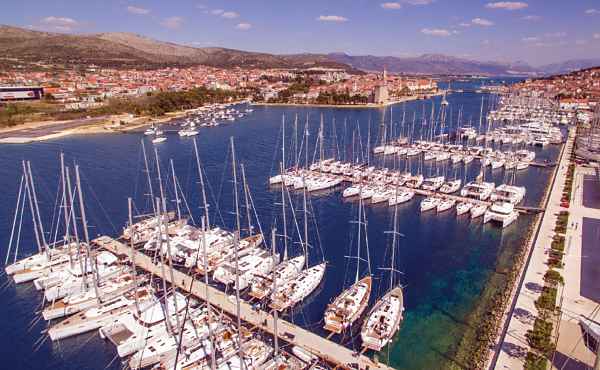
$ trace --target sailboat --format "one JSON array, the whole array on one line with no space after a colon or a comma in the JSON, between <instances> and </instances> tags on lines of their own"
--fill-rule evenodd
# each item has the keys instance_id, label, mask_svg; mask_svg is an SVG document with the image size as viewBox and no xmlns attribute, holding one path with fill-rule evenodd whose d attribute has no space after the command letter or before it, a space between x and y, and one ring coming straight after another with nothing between
<instances>
[{"instance_id":1,"label":"sailboat","mask_svg":"<svg viewBox=\"0 0 600 370\"><path fill-rule=\"evenodd\" d=\"M394 229L392 232L392 253L390 267L390 287L387 293L379 300L375 304L369 313L363 325L361 332L361 337L364 347L372 350L379 351L388 343L389 343L399 328L403 318L404 307L403 290L401 285L395 282L394 276L397 271L394 267L395 263L395 253L397 238L400 234L397 231L398 207L395 205L394 214Z\"/></svg>"},{"instance_id":2,"label":"sailboat","mask_svg":"<svg viewBox=\"0 0 600 370\"><path fill-rule=\"evenodd\" d=\"M326 264L324 261L317 265L308 268L308 215L306 189L303 190L304 227L304 236L303 247L305 255L304 261L306 268L303 270L294 278L277 287L272 293L270 307L278 311L282 311L295 305L302 301L311 294L319 285L323 279L326 268Z\"/></svg>"},{"instance_id":3,"label":"sailboat","mask_svg":"<svg viewBox=\"0 0 600 370\"><path fill-rule=\"evenodd\" d=\"M356 275L354 284L337 296L331 304L329 304L324 314L325 329L334 333L340 333L349 327L359 318L366 308L368 304L371 292L372 284L372 278L369 274L359 280L360 272L360 245L362 224L367 224L363 221L362 210L362 201L359 200L358 213L357 263ZM368 257L368 244L367 246L367 259Z\"/></svg>"},{"instance_id":4,"label":"sailboat","mask_svg":"<svg viewBox=\"0 0 600 370\"><path fill-rule=\"evenodd\" d=\"M273 282L276 286L280 286L289 281L297 277L305 264L306 259L304 254L288 259L288 245L287 241L288 237L287 232L286 205L286 189L282 185L281 189L283 224L283 235L284 245L283 262L276 266L273 271L272 280L263 275L256 275L254 280L252 281L249 295L258 299L263 299L273 291ZM280 166L283 170L283 165Z\"/></svg>"}]
</instances>

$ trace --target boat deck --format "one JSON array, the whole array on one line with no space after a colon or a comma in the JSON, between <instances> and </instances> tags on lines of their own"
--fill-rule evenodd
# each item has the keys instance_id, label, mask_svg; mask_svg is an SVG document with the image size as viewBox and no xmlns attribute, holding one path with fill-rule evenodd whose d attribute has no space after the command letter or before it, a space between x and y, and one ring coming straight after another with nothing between
<instances>
[{"instance_id":1,"label":"boat deck","mask_svg":"<svg viewBox=\"0 0 600 370\"><path fill-rule=\"evenodd\" d=\"M299 346L329 363L341 368L367 369L374 369L391 370L392 368L384 364L375 362L365 355L360 355L345 347L282 319L277 319L278 337L291 344ZM271 334L274 334L274 319L271 313L253 308L249 302L240 301L241 312L240 319ZM174 281L171 281L171 277L168 273L165 279L182 290L190 293L202 300L206 300L206 284L178 270L173 270ZM210 303L231 315L236 316L236 307L235 300L230 299L224 292L209 285ZM120 255L131 255L130 247L110 237L102 236L92 242L98 246ZM135 262L138 267L157 275L161 275L161 266L152 262L151 258L139 251L135 251Z\"/></svg>"}]
</instances>

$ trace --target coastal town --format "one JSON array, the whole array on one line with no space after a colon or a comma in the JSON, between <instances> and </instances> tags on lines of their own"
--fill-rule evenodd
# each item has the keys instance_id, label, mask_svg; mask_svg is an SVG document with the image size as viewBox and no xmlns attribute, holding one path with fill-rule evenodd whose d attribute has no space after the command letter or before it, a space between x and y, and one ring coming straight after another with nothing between
<instances>
[{"instance_id":1,"label":"coastal town","mask_svg":"<svg viewBox=\"0 0 600 370\"><path fill-rule=\"evenodd\" d=\"M433 78L390 75L386 73L357 73L351 74L343 70L322 68L312 68L303 70L220 68L201 66L186 68L168 68L153 70L108 69L95 66L87 66L79 70L68 69L63 71L55 66L41 65L42 71L24 72L17 70L0 72L0 101L21 100L29 99L27 95L19 95L14 92L27 92L32 88L41 88L42 95L34 95L30 98L44 98L64 103L66 110L74 110L100 107L111 98L127 98L168 91L184 91L201 87L209 89L240 92L257 102L279 102L303 104L321 102L328 104L368 104L379 105L414 96L426 96L437 92L437 83ZM331 95L347 96L346 101L333 101L326 98Z\"/></svg>"},{"instance_id":2,"label":"coastal town","mask_svg":"<svg viewBox=\"0 0 600 370\"><path fill-rule=\"evenodd\" d=\"M216 6L210 2L62 2L48 6L33 0L26 12L9 2L0 14L0 248L3 260L0 279L3 366L12 370L396 370L600 370L600 58L600 36L594 28L600 8L575 4L559 8L554 2L488 1L478 4L429 0L395 0L384 2L272 2L269 6L234 2Z\"/></svg>"}]
</instances>

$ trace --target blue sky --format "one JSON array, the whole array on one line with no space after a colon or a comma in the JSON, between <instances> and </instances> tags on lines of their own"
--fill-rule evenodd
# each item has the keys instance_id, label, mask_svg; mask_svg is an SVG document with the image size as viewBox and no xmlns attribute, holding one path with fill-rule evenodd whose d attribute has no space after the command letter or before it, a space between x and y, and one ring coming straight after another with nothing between
<instances>
[{"instance_id":1,"label":"blue sky","mask_svg":"<svg viewBox=\"0 0 600 370\"><path fill-rule=\"evenodd\" d=\"M427 0L319 0L169 0L104 0L100 1L80 0L8 0L3 2L0 14L0 23L50 31L76 33L119 32L131 32L162 40L198 46L219 46L239 49L277 53L320 52L344 52L357 55L361 54L408 56L430 53L440 53L482 60L514 61L523 60L535 66L568 59L600 57L600 2L596 0L533 0L511 1Z\"/></svg>"}]
</instances>

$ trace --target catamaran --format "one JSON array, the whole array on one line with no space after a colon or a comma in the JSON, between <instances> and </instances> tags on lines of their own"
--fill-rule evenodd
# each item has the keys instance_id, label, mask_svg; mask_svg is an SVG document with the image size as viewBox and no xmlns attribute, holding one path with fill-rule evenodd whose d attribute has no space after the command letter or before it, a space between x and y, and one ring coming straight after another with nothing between
<instances>
[{"instance_id":1,"label":"catamaran","mask_svg":"<svg viewBox=\"0 0 600 370\"><path fill-rule=\"evenodd\" d=\"M493 221L498 223L504 228L510 225L517 219L519 214L517 210L514 209L514 205L512 203L504 202L496 202L484 213L484 223L488 222Z\"/></svg>"}]
</instances>

